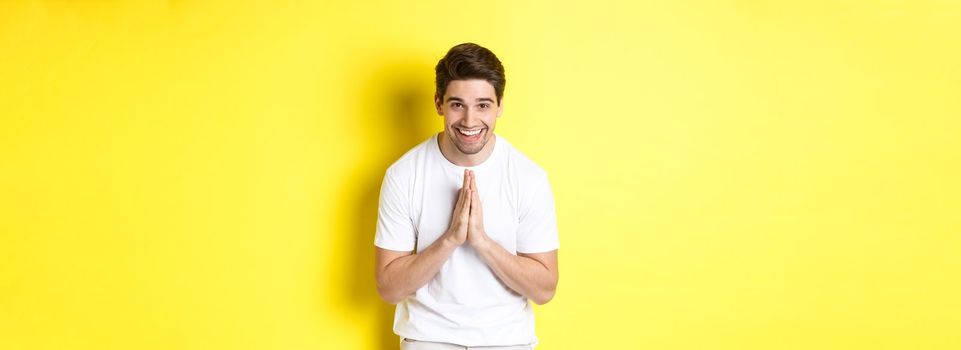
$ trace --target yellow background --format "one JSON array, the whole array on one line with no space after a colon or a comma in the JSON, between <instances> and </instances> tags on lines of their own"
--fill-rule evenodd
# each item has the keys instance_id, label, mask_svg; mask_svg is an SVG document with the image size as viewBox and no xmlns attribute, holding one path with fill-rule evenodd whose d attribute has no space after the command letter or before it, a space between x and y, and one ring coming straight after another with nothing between
<instances>
[{"instance_id":1,"label":"yellow background","mask_svg":"<svg viewBox=\"0 0 961 350\"><path fill-rule=\"evenodd\" d=\"M397 345L390 331L392 307L377 299L372 277L372 238L382 171L402 153L443 127L431 108L433 66L451 45L471 41L491 48L507 66L505 109L496 130L551 174L561 234L561 279L556 299L536 309L540 349L961 349L961 33L961 4L957 1L862 1L546 2L504 1L466 2L0 1L0 349L389 349Z\"/></svg>"}]
</instances>

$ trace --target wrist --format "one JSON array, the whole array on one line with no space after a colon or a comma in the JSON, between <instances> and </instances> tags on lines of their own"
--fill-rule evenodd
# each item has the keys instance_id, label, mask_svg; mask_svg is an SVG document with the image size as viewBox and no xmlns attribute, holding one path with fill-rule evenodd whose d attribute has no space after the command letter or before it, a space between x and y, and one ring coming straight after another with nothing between
<instances>
[{"instance_id":1,"label":"wrist","mask_svg":"<svg viewBox=\"0 0 961 350\"><path fill-rule=\"evenodd\" d=\"M455 233L451 231L447 231L442 237L440 241L447 247L455 247L461 245L462 242L460 242Z\"/></svg>"},{"instance_id":2,"label":"wrist","mask_svg":"<svg viewBox=\"0 0 961 350\"><path fill-rule=\"evenodd\" d=\"M470 242L472 247L479 251L484 252L482 251L487 251L494 242L484 231L480 233L474 233L472 236L473 240Z\"/></svg>"}]
</instances>

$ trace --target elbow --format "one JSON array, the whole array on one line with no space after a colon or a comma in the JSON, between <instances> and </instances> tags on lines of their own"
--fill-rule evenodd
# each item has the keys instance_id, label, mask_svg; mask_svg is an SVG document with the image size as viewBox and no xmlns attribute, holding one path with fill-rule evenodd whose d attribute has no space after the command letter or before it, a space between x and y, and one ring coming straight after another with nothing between
<instances>
[{"instance_id":1,"label":"elbow","mask_svg":"<svg viewBox=\"0 0 961 350\"><path fill-rule=\"evenodd\" d=\"M552 300L556 293L556 289L552 288L547 290L542 291L536 295L531 298L534 303L538 305L543 305L547 303Z\"/></svg>"},{"instance_id":2,"label":"elbow","mask_svg":"<svg viewBox=\"0 0 961 350\"><path fill-rule=\"evenodd\" d=\"M389 287L384 275L379 269L375 275L375 282L377 291L380 298L386 302L392 305L396 305L399 301L396 294L393 289Z\"/></svg>"},{"instance_id":3,"label":"elbow","mask_svg":"<svg viewBox=\"0 0 961 350\"><path fill-rule=\"evenodd\" d=\"M398 304L403 298L396 293L379 288L378 287L378 292L382 300L392 305Z\"/></svg>"},{"instance_id":4,"label":"elbow","mask_svg":"<svg viewBox=\"0 0 961 350\"><path fill-rule=\"evenodd\" d=\"M377 286L377 290L380 297L386 302L392 305L396 305L406 297L395 288L389 288L385 286L378 282Z\"/></svg>"},{"instance_id":5,"label":"elbow","mask_svg":"<svg viewBox=\"0 0 961 350\"><path fill-rule=\"evenodd\" d=\"M535 304L539 305L543 305L547 303L553 299L556 293L558 283L558 279L555 273L551 282L546 286L542 289L535 293L536 295L532 296L531 299Z\"/></svg>"}]
</instances>

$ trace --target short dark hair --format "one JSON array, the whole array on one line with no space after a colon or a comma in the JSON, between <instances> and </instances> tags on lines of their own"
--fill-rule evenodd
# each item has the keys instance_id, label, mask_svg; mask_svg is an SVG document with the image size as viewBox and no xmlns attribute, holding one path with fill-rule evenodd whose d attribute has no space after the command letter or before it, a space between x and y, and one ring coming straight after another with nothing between
<instances>
[{"instance_id":1,"label":"short dark hair","mask_svg":"<svg viewBox=\"0 0 961 350\"><path fill-rule=\"evenodd\" d=\"M501 101L506 83L504 67L493 52L479 45L472 43L465 43L453 46L435 67L436 79L436 91L438 98L442 99L446 92L447 87L450 81L455 80L484 79L494 87L498 105Z\"/></svg>"}]
</instances>

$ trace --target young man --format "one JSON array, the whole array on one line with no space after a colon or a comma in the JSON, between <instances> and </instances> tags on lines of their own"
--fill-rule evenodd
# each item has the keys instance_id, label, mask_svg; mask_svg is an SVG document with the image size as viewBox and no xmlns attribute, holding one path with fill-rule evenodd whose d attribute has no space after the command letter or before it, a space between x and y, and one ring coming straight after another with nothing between
<instances>
[{"instance_id":1,"label":"young man","mask_svg":"<svg viewBox=\"0 0 961 350\"><path fill-rule=\"evenodd\" d=\"M394 332L400 336L402 349L461 349L482 345L487 349L531 349L537 344L532 307L527 300L543 305L553 298L558 280L557 250L559 246L553 196L546 172L493 131L503 109L504 67L492 52L476 44L466 43L452 47L437 65L435 107L444 122L444 130L409 151L387 169L381 189L376 236L376 275L378 290L383 299L396 306Z\"/></svg>"}]
</instances>

